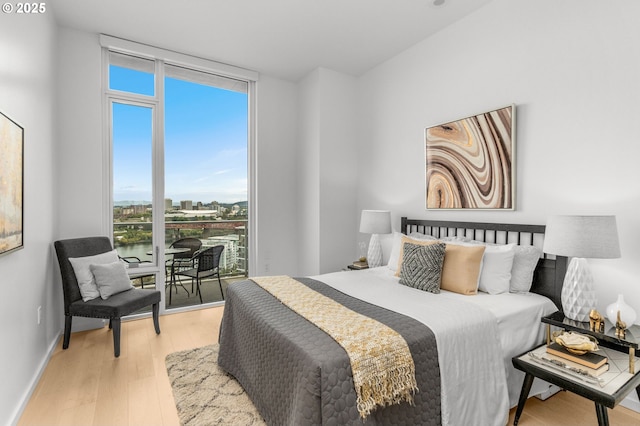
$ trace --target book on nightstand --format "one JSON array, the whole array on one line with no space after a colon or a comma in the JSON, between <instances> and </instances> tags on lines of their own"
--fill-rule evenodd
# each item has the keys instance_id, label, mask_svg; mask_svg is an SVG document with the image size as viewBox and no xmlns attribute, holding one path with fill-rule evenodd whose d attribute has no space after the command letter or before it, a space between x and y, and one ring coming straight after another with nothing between
<instances>
[{"instance_id":1,"label":"book on nightstand","mask_svg":"<svg viewBox=\"0 0 640 426\"><path fill-rule=\"evenodd\" d=\"M583 355L579 355L573 354L555 341L546 347L546 352L548 353L590 368L593 369L598 369L607 363L608 359L607 357L593 352L588 352Z\"/></svg>"},{"instance_id":2,"label":"book on nightstand","mask_svg":"<svg viewBox=\"0 0 640 426\"><path fill-rule=\"evenodd\" d=\"M609 363L605 362L603 365L596 369L585 366L572 361L568 359L557 356L551 353L547 352L547 354L543 356L555 363L560 363L565 366L587 372L593 376L597 377L601 375L609 370Z\"/></svg>"},{"instance_id":3,"label":"book on nightstand","mask_svg":"<svg viewBox=\"0 0 640 426\"><path fill-rule=\"evenodd\" d=\"M366 269L368 268L368 264L365 260L365 262L359 261L355 261L349 266L353 269Z\"/></svg>"}]
</instances>

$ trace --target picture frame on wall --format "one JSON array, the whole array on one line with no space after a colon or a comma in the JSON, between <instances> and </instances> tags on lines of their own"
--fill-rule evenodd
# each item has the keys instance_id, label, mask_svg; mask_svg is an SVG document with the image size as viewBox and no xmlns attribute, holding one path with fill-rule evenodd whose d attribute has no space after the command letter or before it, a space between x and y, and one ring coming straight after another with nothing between
<instances>
[{"instance_id":1,"label":"picture frame on wall","mask_svg":"<svg viewBox=\"0 0 640 426\"><path fill-rule=\"evenodd\" d=\"M0 111L0 235L0 256L23 248L23 210L24 146L24 129L14 121Z\"/></svg>"},{"instance_id":2,"label":"picture frame on wall","mask_svg":"<svg viewBox=\"0 0 640 426\"><path fill-rule=\"evenodd\" d=\"M426 209L435 209L515 210L515 104L450 122L427 127L425 131L426 175Z\"/></svg>"}]
</instances>

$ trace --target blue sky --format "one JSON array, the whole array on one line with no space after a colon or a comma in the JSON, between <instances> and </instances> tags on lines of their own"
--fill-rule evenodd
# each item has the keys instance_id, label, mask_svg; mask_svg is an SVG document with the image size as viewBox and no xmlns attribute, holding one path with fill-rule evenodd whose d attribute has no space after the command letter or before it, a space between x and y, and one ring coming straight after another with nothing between
<instances>
[{"instance_id":1,"label":"blue sky","mask_svg":"<svg viewBox=\"0 0 640 426\"><path fill-rule=\"evenodd\" d=\"M247 144L248 96L244 94L171 78L165 78L165 198L171 198L175 204L182 200L201 201L205 203L216 201L225 203L247 200ZM150 108L114 103L113 112L114 172L114 201L129 200L139 201L151 199L151 162L152 114ZM110 70L110 88L149 95L153 95L153 75L112 66Z\"/></svg>"}]
</instances>

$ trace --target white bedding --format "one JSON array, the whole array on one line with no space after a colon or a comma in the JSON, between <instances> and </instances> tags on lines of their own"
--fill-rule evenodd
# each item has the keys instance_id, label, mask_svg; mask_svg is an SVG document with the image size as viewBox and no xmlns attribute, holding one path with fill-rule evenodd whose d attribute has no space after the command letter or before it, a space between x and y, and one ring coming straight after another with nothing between
<instances>
[{"instance_id":1,"label":"white bedding","mask_svg":"<svg viewBox=\"0 0 640 426\"><path fill-rule=\"evenodd\" d=\"M542 341L543 331L540 318L557 310L554 304L547 298L532 293L489 295L482 292L472 297L444 291L437 295L398 284L399 279L386 267L364 270L339 272L312 277L345 293L382 307L396 311L420 321L429 326L434 333L437 341L441 380L442 425L462 425L473 419L479 424L506 425L509 408L516 404L523 377L512 367L511 358L534 346ZM460 338L460 329L465 331L465 339Z\"/></svg>"}]
</instances>

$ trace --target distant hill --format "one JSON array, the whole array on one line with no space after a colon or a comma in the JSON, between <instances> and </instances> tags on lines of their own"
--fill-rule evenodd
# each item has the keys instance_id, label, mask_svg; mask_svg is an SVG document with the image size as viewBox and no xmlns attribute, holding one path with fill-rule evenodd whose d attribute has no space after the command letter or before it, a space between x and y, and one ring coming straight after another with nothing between
<instances>
[{"instance_id":1,"label":"distant hill","mask_svg":"<svg viewBox=\"0 0 640 426\"><path fill-rule=\"evenodd\" d=\"M122 200L120 201L114 201L114 206L125 207L133 205L150 205L152 201L146 201L126 200Z\"/></svg>"}]
</instances>

